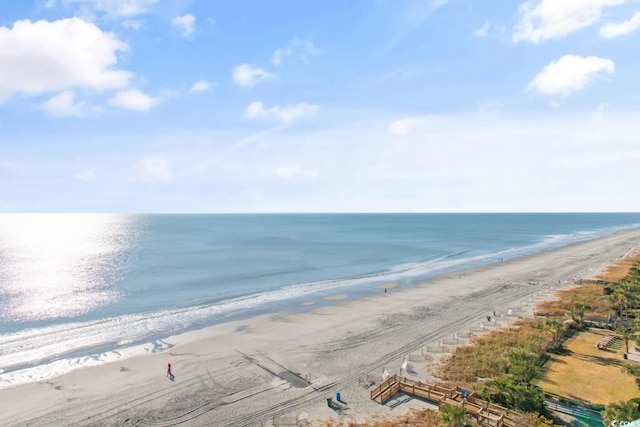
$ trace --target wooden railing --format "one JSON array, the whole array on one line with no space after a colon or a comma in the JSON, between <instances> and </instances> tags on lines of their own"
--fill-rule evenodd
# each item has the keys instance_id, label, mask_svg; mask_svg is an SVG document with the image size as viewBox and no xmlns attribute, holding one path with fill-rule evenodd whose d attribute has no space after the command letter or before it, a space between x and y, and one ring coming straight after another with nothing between
<instances>
[{"instance_id":1,"label":"wooden railing","mask_svg":"<svg viewBox=\"0 0 640 427\"><path fill-rule=\"evenodd\" d=\"M425 400L436 403L441 407L445 404L464 408L466 412L477 420L480 425L495 427L512 427L516 426L519 415L518 413L475 397L473 392L469 393L466 397L459 393L456 387L450 388L437 384L429 384L394 375L389 377L378 386L372 390L370 395L371 399L383 404L394 395L400 392Z\"/></svg>"},{"instance_id":2,"label":"wooden railing","mask_svg":"<svg viewBox=\"0 0 640 427\"><path fill-rule=\"evenodd\" d=\"M371 399L376 401L382 404L396 393L398 392L399 388L399 376L394 375L389 377L378 386L374 388L371 392Z\"/></svg>"}]
</instances>

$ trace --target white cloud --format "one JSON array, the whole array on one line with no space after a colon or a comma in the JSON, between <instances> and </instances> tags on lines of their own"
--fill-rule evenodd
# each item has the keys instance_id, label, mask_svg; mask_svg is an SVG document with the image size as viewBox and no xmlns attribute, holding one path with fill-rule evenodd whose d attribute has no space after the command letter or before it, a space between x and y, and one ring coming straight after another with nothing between
<instances>
[{"instance_id":1,"label":"white cloud","mask_svg":"<svg viewBox=\"0 0 640 427\"><path fill-rule=\"evenodd\" d=\"M149 183L163 183L172 181L174 175L171 163L167 157L162 155L157 155L155 156L149 156L139 159L135 168L135 175L138 181Z\"/></svg>"},{"instance_id":2,"label":"white cloud","mask_svg":"<svg viewBox=\"0 0 640 427\"><path fill-rule=\"evenodd\" d=\"M241 130L222 133L202 131L168 133L162 130L145 134L123 135L109 144L95 144L82 156L85 163L77 165L77 150L62 151L52 164L47 152L36 152L28 159L0 157L0 161L16 162L16 169L10 176L29 178L64 174L71 175L99 164L113 172L108 179L99 178L79 193L79 183L42 181L38 186L30 185L32 179L19 181L2 193L2 206L19 211L50 209L60 210L223 212L298 212L429 211L433 212L516 211L640 211L640 170L637 166L640 155L637 138L640 128L637 112L610 108L600 120L592 118L595 105L582 113L572 114L564 110L516 113L508 109L488 114L471 112L441 116L391 116L381 111L341 111L324 115L322 126L277 126L247 137ZM131 148L150 149L160 145L170 152L142 152L155 155L144 161L135 157L127 170L116 169L131 157ZM390 124L408 118L412 125L402 138L387 132ZM126 178L149 182L171 182L157 185L162 190L149 192L152 185L132 185ZM596 166L602 173L584 173L586 165ZM304 172L314 174L316 178L304 177ZM31 197L22 197L27 189ZM213 136L219 143L210 144Z\"/></svg>"},{"instance_id":3,"label":"white cloud","mask_svg":"<svg viewBox=\"0 0 640 427\"><path fill-rule=\"evenodd\" d=\"M232 78L236 84L242 87L250 87L259 83L277 79L278 75L267 72L263 68L254 67L248 64L242 64L234 68L232 74Z\"/></svg>"},{"instance_id":4,"label":"white cloud","mask_svg":"<svg viewBox=\"0 0 640 427\"><path fill-rule=\"evenodd\" d=\"M550 39L565 37L569 34L597 23L600 19L604 8L621 5L628 0L529 0L519 5L519 20L513 35L513 42L527 41L537 44Z\"/></svg>"},{"instance_id":5,"label":"white cloud","mask_svg":"<svg viewBox=\"0 0 640 427\"><path fill-rule=\"evenodd\" d=\"M626 35L631 33L637 30L640 26L640 11L633 16L633 17L626 21L615 23L608 23L604 25L600 28L600 36L607 38L611 38Z\"/></svg>"},{"instance_id":6,"label":"white cloud","mask_svg":"<svg viewBox=\"0 0 640 427\"><path fill-rule=\"evenodd\" d=\"M59 0L59 2L65 5L77 5L91 12L97 12L104 13L110 16L117 17L128 17L140 15L151 11L160 0ZM46 6L49 7L54 7L57 1L53 0L48 0Z\"/></svg>"},{"instance_id":7,"label":"white cloud","mask_svg":"<svg viewBox=\"0 0 640 427\"><path fill-rule=\"evenodd\" d=\"M305 103L301 103L285 107L276 105L270 108L265 108L262 102L256 101L250 104L246 109L246 117L251 119L268 118L272 118L284 123L294 121L310 115L314 114L318 111L319 107L316 105Z\"/></svg>"},{"instance_id":8,"label":"white cloud","mask_svg":"<svg viewBox=\"0 0 640 427\"><path fill-rule=\"evenodd\" d=\"M566 55L555 61L553 61L542 69L542 70L529 84L529 88L534 90L543 95L561 95L565 96L577 91L582 90L588 83L599 75L605 73L615 73L615 63L609 59L592 56L588 57L584 57L573 55Z\"/></svg>"},{"instance_id":9,"label":"white cloud","mask_svg":"<svg viewBox=\"0 0 640 427\"><path fill-rule=\"evenodd\" d=\"M193 156L210 162L200 173L232 190L212 200L202 210L256 212L327 212L398 211L402 212L547 211L639 211L640 188L635 184L640 178L637 160L640 156L636 135L640 134L640 124L635 113L608 112L603 119L593 120L591 110L581 114L565 114L561 111L518 114L497 112L489 114L473 113L389 118L384 112L365 121L343 116L340 122L322 128L282 127L275 131L253 135L231 149L208 156L195 152ZM405 120L412 125L402 139L385 131L391 123ZM616 174L580 174L584 164L596 164ZM300 175L313 169L315 179L305 179Z\"/></svg>"},{"instance_id":10,"label":"white cloud","mask_svg":"<svg viewBox=\"0 0 640 427\"><path fill-rule=\"evenodd\" d=\"M124 21L121 24L124 28L136 31L140 30L143 26L145 21L141 20L137 20L129 19Z\"/></svg>"},{"instance_id":11,"label":"white cloud","mask_svg":"<svg viewBox=\"0 0 640 427\"><path fill-rule=\"evenodd\" d=\"M213 88L215 85L208 81L204 79L198 81L193 84L190 90L192 92L202 92L207 91Z\"/></svg>"},{"instance_id":12,"label":"white cloud","mask_svg":"<svg viewBox=\"0 0 640 427\"><path fill-rule=\"evenodd\" d=\"M488 34L491 28L491 24L489 22L485 22L482 27L479 28L474 31L474 36L480 38L486 37Z\"/></svg>"},{"instance_id":13,"label":"white cloud","mask_svg":"<svg viewBox=\"0 0 640 427\"><path fill-rule=\"evenodd\" d=\"M15 94L36 95L52 92L57 92L75 88L86 88L98 90L121 88L127 86L131 77L131 72L117 69L117 52L128 50L127 45L119 40L114 34L101 31L96 25L77 18L71 18L51 22L42 20L34 22L27 20L15 22L12 28L0 27L0 102Z\"/></svg>"},{"instance_id":14,"label":"white cloud","mask_svg":"<svg viewBox=\"0 0 640 427\"><path fill-rule=\"evenodd\" d=\"M310 57L315 56L320 54L321 52L310 40L298 38L294 38L291 44L292 48L297 55L300 60L304 63L309 63Z\"/></svg>"},{"instance_id":15,"label":"white cloud","mask_svg":"<svg viewBox=\"0 0 640 427\"><path fill-rule=\"evenodd\" d=\"M155 98L136 89L128 89L130 90L121 91L115 94L112 98L107 101L109 105L125 109L137 111L147 111L154 107L159 102L159 98Z\"/></svg>"},{"instance_id":16,"label":"white cloud","mask_svg":"<svg viewBox=\"0 0 640 427\"><path fill-rule=\"evenodd\" d=\"M321 52L314 44L311 40L296 37L284 48L279 48L271 55L271 61L274 66L280 66L286 58L292 56L306 64L310 63L310 58L320 54Z\"/></svg>"},{"instance_id":17,"label":"white cloud","mask_svg":"<svg viewBox=\"0 0 640 427\"><path fill-rule=\"evenodd\" d=\"M275 50L271 57L271 61L275 67L281 65L284 59L292 54L292 51L290 47L285 47L287 48L279 48Z\"/></svg>"},{"instance_id":18,"label":"white cloud","mask_svg":"<svg viewBox=\"0 0 640 427\"><path fill-rule=\"evenodd\" d=\"M405 118L392 122L388 127L388 132L394 135L398 135L400 136L407 135L411 133L421 125L423 119L415 118Z\"/></svg>"},{"instance_id":19,"label":"white cloud","mask_svg":"<svg viewBox=\"0 0 640 427\"><path fill-rule=\"evenodd\" d=\"M195 28L195 16L189 13L181 16L176 16L171 22L173 27L180 31L182 36L187 37L191 36L194 32Z\"/></svg>"},{"instance_id":20,"label":"white cloud","mask_svg":"<svg viewBox=\"0 0 640 427\"><path fill-rule=\"evenodd\" d=\"M76 94L72 91L68 90L59 93L51 98L42 105L43 110L50 115L59 117L80 116L87 114L87 105L83 102L76 102Z\"/></svg>"},{"instance_id":21,"label":"white cloud","mask_svg":"<svg viewBox=\"0 0 640 427\"><path fill-rule=\"evenodd\" d=\"M80 171L73 176L73 179L80 181L84 181L88 182L91 181L95 181L97 178L96 172L90 169L88 170Z\"/></svg>"}]
</instances>

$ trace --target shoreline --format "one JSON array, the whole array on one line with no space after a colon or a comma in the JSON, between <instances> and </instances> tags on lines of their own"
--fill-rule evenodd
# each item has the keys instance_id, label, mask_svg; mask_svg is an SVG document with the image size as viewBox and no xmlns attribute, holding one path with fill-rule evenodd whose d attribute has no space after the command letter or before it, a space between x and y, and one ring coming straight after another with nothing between
<instances>
[{"instance_id":1,"label":"shoreline","mask_svg":"<svg viewBox=\"0 0 640 427\"><path fill-rule=\"evenodd\" d=\"M59 325L20 331L7 336L9 342L20 342L30 348L31 355L39 350L40 340L55 342L56 337L49 336L50 330L64 335L58 345L75 345L67 339L72 336L75 342L93 342L95 336L102 336L102 325L109 323L115 328L131 325L137 334L130 339L121 339L114 335L110 336L110 341L98 342L84 348L71 348L63 355L53 352L49 355L39 356L40 360L24 359L21 353L7 353L4 359L4 370L0 367L0 389L38 381L45 381L84 367L114 362L120 359L157 353L172 347L164 342L167 337L183 334L226 323L246 320L263 315L294 314L307 313L315 309L329 307L376 296L382 293L408 290L428 284L432 281L449 274L465 275L469 272L493 265L538 255L560 248L568 247L622 232L639 228L635 226L612 227L604 236L600 234L604 230L593 230L564 235L549 235L542 241L524 246L458 259L457 254L416 263L408 270L389 268L386 272L309 283L313 285L336 282L353 282L364 280L370 282L315 290L282 300L268 298L271 293L279 293L302 285L293 285L278 289L226 300L214 305L202 304L182 306L144 314L132 314L77 323L68 323L71 327L59 329ZM251 303L249 308L226 313L221 307L267 297L263 307ZM174 320L172 316L186 314L186 320L175 319L178 324L187 322L173 332L165 330ZM152 328L149 335L142 337L147 319L154 319L152 324L162 326ZM559 238L565 244L558 246L552 242ZM429 271L431 266L436 266L435 270ZM506 255L506 260L500 255Z\"/></svg>"},{"instance_id":2,"label":"shoreline","mask_svg":"<svg viewBox=\"0 0 640 427\"><path fill-rule=\"evenodd\" d=\"M278 316L282 313L289 314L303 314L321 308L333 307L347 302L354 302L366 298L375 297L383 293L401 292L424 286L441 277L458 274L463 277L472 271L480 271L485 267L517 260L522 260L560 248L566 248L619 233L640 228L630 226L622 228L617 228L603 236L591 237L586 240L573 241L565 245L548 247L540 251L527 253L505 260L495 257L499 254L515 251L530 250L544 242L461 259L462 263L458 266L444 268L444 272L439 272L432 275L428 274L392 280L376 280L369 284L321 290L274 303L264 308L235 313L227 317L218 318L202 326L193 324L174 333L158 333L148 339L130 340L128 346L101 345L98 352L85 349L77 349L63 358L57 358L37 364L24 363L24 367L7 371L0 368L0 390L35 382L49 380L77 369L115 362L125 358L149 355L172 348L164 342L169 337L173 337L227 323L245 321L262 316ZM164 316L164 312L216 309L216 305L211 306L198 304L193 306L187 306L144 314L133 314L124 316L143 320L146 316ZM118 324L121 317L98 319L89 322L77 323L80 330L107 321ZM485 264L474 265L476 258L491 260ZM350 281L361 277L357 276L353 278L333 279L327 281L341 280ZM275 307L291 303L284 309ZM251 298L250 294L239 299Z\"/></svg>"},{"instance_id":3,"label":"shoreline","mask_svg":"<svg viewBox=\"0 0 640 427\"><path fill-rule=\"evenodd\" d=\"M132 357L104 365L79 369L49 381L15 386L0 390L0 398L7 403L8 411L0 415L1 423L10 425L30 422L88 424L125 419L158 422L164 425L206 425L215 419L224 425L241 425L271 420L276 416L307 413L310 420L326 419L336 415L322 401L336 392L342 392L356 418L376 412L394 413L388 408L369 402L367 390L359 384L364 377L380 375L382 368L394 373L405 356L415 355L411 363L417 372L426 376L425 364L414 362L423 351L449 337L478 326L484 317L496 310L508 320L507 311L526 315L538 301L581 278L593 277L610 263L637 247L640 240L640 229L629 229L602 237L479 267L449 273L383 294L348 300L298 313L278 312L216 325L165 338L171 349L152 355ZM284 372L311 379L312 387L298 387ZM169 382L163 374L168 361L174 368L176 382ZM36 410L21 400L37 399L45 406ZM247 416L243 418L234 413L241 409ZM400 406L404 411L412 405Z\"/></svg>"}]
</instances>

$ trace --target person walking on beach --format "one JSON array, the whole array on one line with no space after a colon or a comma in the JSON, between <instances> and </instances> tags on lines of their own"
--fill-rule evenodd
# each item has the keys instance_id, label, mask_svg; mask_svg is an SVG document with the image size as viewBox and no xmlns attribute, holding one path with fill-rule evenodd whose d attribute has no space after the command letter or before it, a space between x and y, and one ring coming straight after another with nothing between
<instances>
[{"instance_id":1,"label":"person walking on beach","mask_svg":"<svg viewBox=\"0 0 640 427\"><path fill-rule=\"evenodd\" d=\"M172 377L171 363L168 363L167 372L167 377Z\"/></svg>"}]
</instances>

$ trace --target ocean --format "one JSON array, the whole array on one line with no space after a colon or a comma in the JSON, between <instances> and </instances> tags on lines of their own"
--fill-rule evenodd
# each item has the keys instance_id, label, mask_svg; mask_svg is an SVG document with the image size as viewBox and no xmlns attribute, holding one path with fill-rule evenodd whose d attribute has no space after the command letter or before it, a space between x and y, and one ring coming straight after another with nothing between
<instances>
[{"instance_id":1,"label":"ocean","mask_svg":"<svg viewBox=\"0 0 640 427\"><path fill-rule=\"evenodd\" d=\"M353 299L381 292L375 287L393 281L407 288L443 273L526 255L576 242L588 240L640 224L640 214L325 214L193 215L57 214L0 214L0 388L30 381L41 380L79 367L103 363L136 354L163 351L172 345L164 339L175 334L245 317L280 311L297 312L337 303L322 298L341 293Z\"/></svg>"}]
</instances>

